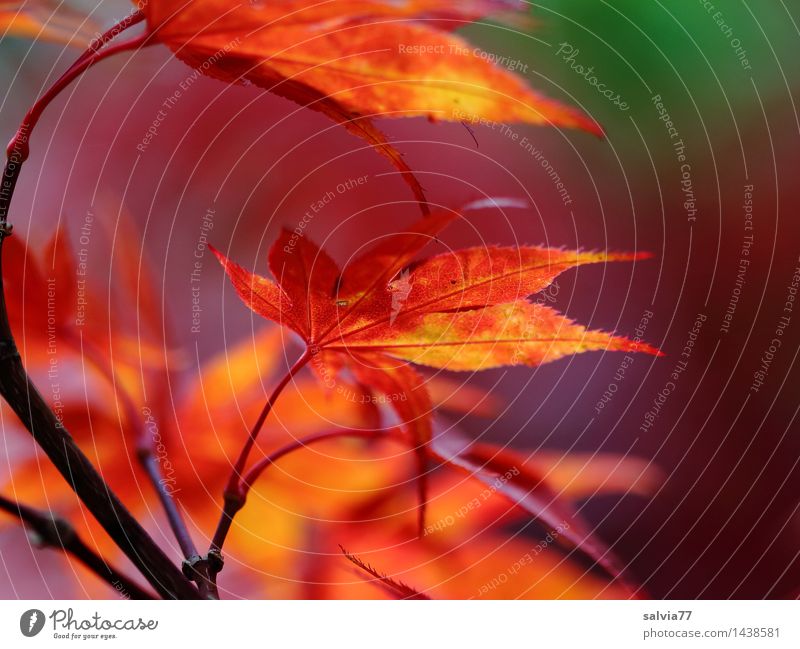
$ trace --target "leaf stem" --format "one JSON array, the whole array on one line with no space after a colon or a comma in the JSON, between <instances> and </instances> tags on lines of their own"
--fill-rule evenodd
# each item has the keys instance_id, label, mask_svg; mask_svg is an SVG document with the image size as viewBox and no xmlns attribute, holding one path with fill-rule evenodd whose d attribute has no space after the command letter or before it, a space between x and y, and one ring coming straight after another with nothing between
<instances>
[{"instance_id":1,"label":"leaf stem","mask_svg":"<svg viewBox=\"0 0 800 649\"><path fill-rule=\"evenodd\" d=\"M6 224L11 201L22 166L29 156L30 149L29 144L31 135L43 112L47 107L70 83L95 64L115 54L139 48L150 43L148 33L124 42L106 47L107 43L121 32L143 20L144 15L137 11L121 21L96 40L91 43L89 47L56 81L34 104L25 115L16 133L9 143L6 150L7 158L0 190L0 224Z\"/></svg>"},{"instance_id":2,"label":"leaf stem","mask_svg":"<svg viewBox=\"0 0 800 649\"><path fill-rule=\"evenodd\" d=\"M152 595L148 593L126 575L108 563L82 540L69 522L49 512L42 511L14 501L0 495L0 510L4 511L17 519L36 534L41 545L61 550L75 557L101 579L109 584L123 597L138 600L153 599Z\"/></svg>"},{"instance_id":3,"label":"leaf stem","mask_svg":"<svg viewBox=\"0 0 800 649\"><path fill-rule=\"evenodd\" d=\"M233 517L244 505L250 489L254 483L266 469L285 456L293 452L322 441L344 437L374 439L389 436L393 430L364 431L345 429L314 434L291 442L270 454L258 462L243 476L236 499L231 499L231 504L226 498L226 507L220 520L210 548L209 552L219 554L229 531Z\"/></svg>"},{"instance_id":4,"label":"leaf stem","mask_svg":"<svg viewBox=\"0 0 800 649\"><path fill-rule=\"evenodd\" d=\"M246 483L241 480L247 460L259 433L278 398L285 388L302 368L308 363L312 356L311 350L307 348L301 356L283 377L268 398L243 447L234 465L223 494L224 500L222 513L214 536L209 549L209 555L215 557L219 565L214 575L222 568L221 550L235 514L244 506L247 490Z\"/></svg>"},{"instance_id":5,"label":"leaf stem","mask_svg":"<svg viewBox=\"0 0 800 649\"><path fill-rule=\"evenodd\" d=\"M265 470L280 459L289 454L318 442L345 437L369 439L375 439L389 436L395 432L391 429L372 431L364 431L345 429L346 430L329 431L308 436L294 441L279 449L261 460L250 469L241 481L245 497L252 486Z\"/></svg>"},{"instance_id":6,"label":"leaf stem","mask_svg":"<svg viewBox=\"0 0 800 649\"><path fill-rule=\"evenodd\" d=\"M73 65L77 64L94 53L96 53L109 42L124 31L131 27L144 21L146 17L144 13L140 10L136 10L114 24L105 32L91 42L87 50L77 59Z\"/></svg>"},{"instance_id":7,"label":"leaf stem","mask_svg":"<svg viewBox=\"0 0 800 649\"><path fill-rule=\"evenodd\" d=\"M240 496L240 479L243 474L249 455L264 424L281 393L297 374L309 361L312 355L311 350L307 349L283 377L268 398L245 443L234 466L227 484L225 491Z\"/></svg>"},{"instance_id":8,"label":"leaf stem","mask_svg":"<svg viewBox=\"0 0 800 649\"><path fill-rule=\"evenodd\" d=\"M185 576L195 582L202 598L207 599L219 599L215 583L213 582L207 560L200 556L172 494L167 488L160 468L159 461L155 456L152 442L148 441L139 444L137 451L138 458L158 496L172 531L180 547L184 558L183 567L183 572Z\"/></svg>"}]
</instances>

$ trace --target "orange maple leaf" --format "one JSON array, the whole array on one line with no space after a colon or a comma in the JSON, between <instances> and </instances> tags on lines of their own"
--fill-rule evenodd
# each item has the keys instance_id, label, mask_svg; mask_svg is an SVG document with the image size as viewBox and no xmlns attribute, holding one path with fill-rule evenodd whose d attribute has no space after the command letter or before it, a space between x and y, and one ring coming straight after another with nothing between
<instances>
[{"instance_id":1,"label":"orange maple leaf","mask_svg":"<svg viewBox=\"0 0 800 649\"><path fill-rule=\"evenodd\" d=\"M408 165L369 118L423 116L432 120L517 122L581 128L599 135L601 128L585 115L533 91L523 80L479 54L462 38L450 33L451 29L499 11L518 10L522 3L493 0L475 0L457 3L441 0L422 0L400 3L360 0L338 1L290 0L249 3L236 0L151 0L144 9L151 32L180 59L205 74L230 82L249 82L321 112L371 144L401 172L422 205L426 204L424 193Z\"/></svg>"},{"instance_id":2,"label":"orange maple leaf","mask_svg":"<svg viewBox=\"0 0 800 649\"><path fill-rule=\"evenodd\" d=\"M431 257L412 265L418 253L442 230L459 216L459 212L442 210L420 220L406 231L389 235L341 271L334 260L305 237L284 230L269 252L269 267L276 281L251 273L213 248L243 302L256 313L296 331L308 346L301 363L309 362L324 385L334 389L341 371L347 367L359 381L381 395L381 401L392 407L418 452L421 528L424 516L425 464L432 436L431 414L433 407L422 376L407 362L451 370L477 370L506 365L537 365L581 352L606 350L660 354L648 344L581 327L549 307L526 300L528 296L547 288L559 273L582 264L645 258L644 254L582 252L538 247L496 247L470 248ZM403 304L398 304L393 280L400 274L405 285ZM483 201L467 206L462 212L488 205Z\"/></svg>"},{"instance_id":3,"label":"orange maple leaf","mask_svg":"<svg viewBox=\"0 0 800 649\"><path fill-rule=\"evenodd\" d=\"M629 596L620 585L607 584L599 575L581 574L579 562L563 561L557 547L570 531L583 530L561 498L572 500L610 491L650 493L654 480L644 473L645 463L619 458L530 455L480 444L456 449L459 463L473 462L477 480L463 480L457 473L433 472L431 479L428 524L424 538L409 541L415 530L408 517L409 475L415 455L397 451L398 438L388 436L371 440L333 439L320 445L321 453L305 451L283 458L260 494L240 514L244 529L271 531L268 545L258 534L233 535L227 553L256 564L260 575L282 575L288 579L239 579L233 572L230 583L285 597L380 596L372 581L361 586L344 573L335 542L355 548L396 582L405 580L441 598L474 596L483 582L512 566L528 548L508 538L503 523L533 513L542 523L548 520L534 508L535 498L519 499L520 491L534 489L539 498L548 490L560 498L547 511L568 521L549 556L541 556L512 582L477 595L481 597ZM167 447L177 498L199 528L208 528L218 520L218 506L207 495L220 491L234 455L268 392L266 383L276 380L286 341L280 329L269 329L207 361L182 391L185 396L177 402L153 403L153 418ZM140 402L140 379L120 380L129 370L116 353L113 366L105 360L94 369L92 357L80 362L89 342L102 348L111 343L100 335L109 326L101 322L81 347L59 347L61 379L75 389L62 393L64 419L72 435L140 520L160 524L154 495L129 453L142 419L137 409L120 411L116 403ZM24 282L9 271L5 280L15 296L12 313L15 328L27 337L31 370L37 375L50 369L49 356L31 352L46 347L47 277L57 276L59 341L74 318L76 261L63 234L52 239L39 256L14 237L5 242L17 268L25 268ZM336 379L345 390L331 393L310 376L300 377L278 401L262 453L271 453L285 445L330 429L373 430L379 425L374 401L365 400L357 385ZM64 486L61 474L32 450L15 458L12 476L1 488L19 499L56 510L72 519L82 536L93 540L99 553L118 562L120 554ZM431 393L433 405L471 411L476 403L492 406L490 396L473 387L471 402L453 398L454 385L439 385L443 376L424 377L424 390ZM140 276L136 246L120 248L119 281L129 286ZM74 596L108 595L81 571L64 562L62 578L76 580ZM520 468L507 488L497 488L495 497L482 500L489 484L512 468ZM100 291L90 295L95 312L108 312L110 294ZM455 437L436 435L430 452L442 454ZM157 392L164 378L146 373L149 390ZM412 267L396 274L409 287L415 286ZM483 504L464 518L458 514L479 496ZM11 424L6 432L29 442L29 437ZM146 274L140 290L156 292ZM319 548L312 561L299 547ZM582 550L600 545L585 535ZM411 288L389 294L411 299ZM74 356L76 374L68 373L67 361ZM345 365L346 355L330 352ZM418 231L428 226L427 220L416 225Z\"/></svg>"},{"instance_id":4,"label":"orange maple leaf","mask_svg":"<svg viewBox=\"0 0 800 649\"><path fill-rule=\"evenodd\" d=\"M608 466L598 467L602 458L583 458L583 466L566 480L558 481L559 465L565 461L563 457L537 462L533 454L526 457L522 452L499 447L489 443L471 443L451 429L446 429L436 435L430 446L432 454L447 464L458 468L485 485L487 493L500 492L540 523L553 538L553 542L570 550L574 549L593 560L613 577L624 583L621 566L614 554L592 531L561 492L567 489L576 489L580 492L582 482L591 484L590 467L593 463L608 481L614 472ZM627 489L634 489L641 478L644 490L649 492L647 466L638 466L639 475L634 474L638 467L629 463L622 472L622 480ZM581 460L573 456L560 471L569 475L576 468L568 466ZM617 464L621 468L621 458L612 458ZM556 490L553 485L560 483L561 487Z\"/></svg>"}]
</instances>

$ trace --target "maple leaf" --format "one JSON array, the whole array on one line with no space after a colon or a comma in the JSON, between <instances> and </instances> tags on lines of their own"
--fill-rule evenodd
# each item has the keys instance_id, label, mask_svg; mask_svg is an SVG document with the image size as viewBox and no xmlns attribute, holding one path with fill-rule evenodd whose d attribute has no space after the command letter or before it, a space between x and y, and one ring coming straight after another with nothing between
<instances>
[{"instance_id":1,"label":"maple leaf","mask_svg":"<svg viewBox=\"0 0 800 649\"><path fill-rule=\"evenodd\" d=\"M440 460L465 472L485 485L490 493L499 492L531 515L548 530L552 542L570 549L575 549L587 556L615 578L626 584L619 562L610 548L597 538L572 505L560 495L566 491L575 497L589 495L601 490L613 492L615 483L605 484L613 478L628 491L637 489L644 493L652 492L653 474L645 465L638 465L622 458L604 458L617 464L613 468L596 457L583 458L583 467L574 467L581 459L575 456L567 458L565 466L559 466L565 458L525 456L522 452L498 447L488 443L473 443L451 429L438 432L430 445L431 453ZM604 480L597 485L592 481L595 475L603 476ZM615 479L615 469L620 473ZM581 475L585 469L589 475Z\"/></svg>"},{"instance_id":2,"label":"maple leaf","mask_svg":"<svg viewBox=\"0 0 800 649\"><path fill-rule=\"evenodd\" d=\"M151 0L144 8L150 31L183 61L207 75L230 82L247 81L327 115L385 155L408 182L422 206L426 205L423 189L402 157L369 118L425 116L432 120L514 122L582 128L596 134L602 134L596 123L576 110L564 106L537 93L513 73L476 54L466 41L448 31L498 11L510 13L526 5L495 0L476 0L457 3L441 0L422 0L399 3L370 0L327 1L311 0L288 0L257 3L234 0Z\"/></svg>"},{"instance_id":3,"label":"maple leaf","mask_svg":"<svg viewBox=\"0 0 800 649\"><path fill-rule=\"evenodd\" d=\"M477 417L492 418L499 416L508 406L507 402L501 397L478 386L456 380L441 373L436 373L430 376L426 376L425 385L436 409L460 415L469 415Z\"/></svg>"},{"instance_id":4,"label":"maple leaf","mask_svg":"<svg viewBox=\"0 0 800 649\"><path fill-rule=\"evenodd\" d=\"M407 362L452 370L477 370L506 365L537 365L582 352L607 350L659 354L655 347L599 331L590 331L559 314L557 310L527 301L527 297L548 287L559 273L582 264L645 258L644 254L582 252L540 247L490 247L462 249L412 263L425 246L461 213L443 209L417 222L404 232L392 233L341 270L333 259L306 237L284 230L269 251L269 267L276 282L246 270L212 247L241 299L257 314L295 330L307 344L306 359L325 386L335 387L340 373L348 368L360 382L372 388L395 412L418 453L420 524L424 519L425 467L432 435L432 403L422 376ZM403 305L398 308L393 280L399 275L405 287ZM483 201L466 206L461 212L489 206Z\"/></svg>"},{"instance_id":5,"label":"maple leaf","mask_svg":"<svg viewBox=\"0 0 800 649\"><path fill-rule=\"evenodd\" d=\"M328 441L322 454L303 452L281 460L281 470L272 474L263 498L253 498L240 515L244 529L270 529L272 543L265 545L260 535L234 535L229 542L229 554L250 561L261 575L285 575L287 579L230 577L234 585L284 597L348 596L375 597L383 586L393 596L417 598L416 590L407 590L392 574L446 598L473 596L482 582L512 565L525 551L497 523L511 509L502 492L457 524L408 544L413 527L407 516L407 489L380 487L405 483L414 455L397 451L400 440L389 436L366 443L349 439ZM266 383L277 378L284 352L285 330L267 329L207 360L180 392L181 399L152 406L181 490L175 495L202 529L217 523L219 506L207 495L221 490L232 458L268 392ZM138 381L116 381L116 395L109 385L113 380L86 380L91 363L77 361L75 378L67 374L67 348L59 349L61 377L64 381L64 419L76 439L138 518L149 521L158 510L154 505L155 493L141 487L142 482L124 434L142 424L137 413L119 412L119 399L138 398ZM24 274L7 272L5 281L13 295L14 326L27 333L29 349L46 348L47 277L57 277L60 335L75 321L68 308L61 322L61 309L74 304L76 260L62 231L38 253L13 236L4 243L15 268L25 268ZM262 452L268 453L301 437L336 427L372 431L379 425L372 401L363 401L357 385L340 382L346 392L330 394L311 376L301 376L277 404ZM640 464L620 467L620 458L605 458L601 464L574 456L501 458L486 468L471 450L486 479L504 466L536 470L554 493L573 499L611 490L649 493L652 480L639 480ZM119 560L119 552L63 486L59 471L35 454L14 456L12 478L2 486L20 499L67 514L103 556ZM626 592L585 572L580 565L543 556L515 581L517 590L491 591L492 596L624 597ZM437 472L431 479L430 519L438 522L481 494L486 482L462 479L457 473ZM325 555L335 541L356 548L381 568L364 586L340 584L341 559ZM494 401L475 387L463 404L464 391L440 375L421 379L434 404L470 412L477 403ZM126 296L155 291L148 274L141 271L137 246L122 246L116 264ZM75 582L74 598L94 594L92 579L65 562L58 578ZM95 311L109 312L114 295L101 291L90 294ZM29 356L34 373L49 371L50 356ZM9 415L8 436L28 440L30 436L15 427ZM306 553L288 549L318 546L322 553L311 561ZM395 276L411 283L414 268L404 267ZM110 328L100 320L90 343ZM125 225L123 239L130 242L138 237ZM103 365L118 374L125 362ZM393 548L390 554L375 555L375 548ZM382 510L393 502L401 514ZM511 510L521 516L530 510L521 506ZM435 438L429 453L441 450ZM346 358L338 352L325 352L336 358ZM151 390L162 384L147 380ZM97 590L95 597L107 596L107 591ZM179 443L178 434L193 444ZM418 227L430 233L427 222Z\"/></svg>"},{"instance_id":6,"label":"maple leaf","mask_svg":"<svg viewBox=\"0 0 800 649\"><path fill-rule=\"evenodd\" d=\"M3 269L4 286L8 299L8 315L12 329L20 341L20 349L26 363L36 363L40 357L52 358L55 349L63 344L82 355L89 347L102 357L102 365L113 365L114 373L132 385L141 384L141 369L161 369L168 359L175 367L183 362L183 357L161 339L162 324L160 307L154 299L155 291L146 289L155 285L154 279L139 257L120 247L115 253L113 282L128 290L114 293L115 304L130 305L127 296L134 296L142 311L141 327L128 327L119 309L108 308L104 313L91 310L91 305L104 302L97 287L87 279L91 266L76 254L65 228L57 229L40 252L20 237L10 237L3 246L7 262ZM116 211L120 215L114 225L119 236L132 240L139 236L127 213ZM96 220L96 227L101 230L104 238L114 236L104 215Z\"/></svg>"},{"instance_id":7,"label":"maple leaf","mask_svg":"<svg viewBox=\"0 0 800 649\"><path fill-rule=\"evenodd\" d=\"M379 573L410 584L436 599L490 598L495 599L538 598L629 598L642 590L625 579L608 580L609 570L586 570L603 543L588 532L591 528L576 513L574 502L604 494L652 494L665 478L649 461L627 455L575 455L561 451L512 450L486 443L471 443L452 430L436 432L435 451L453 453L474 464L467 474L478 479L466 479L457 471L435 471L430 480L429 522L422 537L410 538L415 531L409 523L407 498L409 487L377 490L367 502L357 501L336 531L314 535L316 553L333 552L337 543L381 569ZM315 577L332 585L316 597L336 598L375 597L369 588L347 581L341 563L334 556L320 565L327 573ZM549 515L547 520L538 514L533 499L523 502L520 496L533 489L541 507L547 505L541 513ZM605 565L618 563L607 549L599 553ZM579 533L580 546L578 551L566 535ZM539 528L528 525L532 515L540 524ZM388 596L404 596L387 587ZM509 578L498 584L497 577L503 573ZM510 527L525 533L509 534ZM382 586L375 578L368 585Z\"/></svg>"}]
</instances>

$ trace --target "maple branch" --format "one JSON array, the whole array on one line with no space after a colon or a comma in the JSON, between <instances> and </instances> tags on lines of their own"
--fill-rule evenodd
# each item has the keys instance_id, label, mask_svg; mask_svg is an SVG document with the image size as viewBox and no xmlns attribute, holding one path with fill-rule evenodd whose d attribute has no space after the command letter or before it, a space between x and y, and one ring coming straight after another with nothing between
<instances>
[{"instance_id":1,"label":"maple branch","mask_svg":"<svg viewBox=\"0 0 800 649\"><path fill-rule=\"evenodd\" d=\"M205 599L219 599L216 585L211 576L211 571L207 560L200 556L186 525L183 517L175 502L172 494L167 488L160 468L159 461L154 454L152 439L141 441L137 448L137 456L158 496L173 533L181 549L184 559L182 566L184 576L197 584L200 595Z\"/></svg>"},{"instance_id":2,"label":"maple branch","mask_svg":"<svg viewBox=\"0 0 800 649\"><path fill-rule=\"evenodd\" d=\"M0 495L0 509L16 518L36 535L38 545L59 549L76 558L101 579L109 584L123 597L139 600L154 598L123 573L109 564L83 541L68 521L50 512L44 512L14 501Z\"/></svg>"},{"instance_id":3,"label":"maple branch","mask_svg":"<svg viewBox=\"0 0 800 649\"><path fill-rule=\"evenodd\" d=\"M2 273L0 271L0 393L54 465L108 534L162 597L195 599L199 596L197 589L163 552L121 502L77 445L72 437L38 391L26 372L17 349L8 317ZM13 195L23 164L28 157L30 136L44 109L68 84L93 65L111 55L145 45L149 34L114 46L105 47L109 40L143 19L138 13L126 18L95 42L88 49L29 110L7 149L7 159L0 188L0 268L2 264L2 243L12 230L7 221Z\"/></svg>"},{"instance_id":4,"label":"maple branch","mask_svg":"<svg viewBox=\"0 0 800 649\"><path fill-rule=\"evenodd\" d=\"M160 469L158 460L153 453L152 444L149 443L137 446L137 457L148 477L158 496L172 530L185 559L188 559L198 554L196 548L183 519L182 515L175 504L172 495L165 485L163 479L163 475Z\"/></svg>"}]
</instances>

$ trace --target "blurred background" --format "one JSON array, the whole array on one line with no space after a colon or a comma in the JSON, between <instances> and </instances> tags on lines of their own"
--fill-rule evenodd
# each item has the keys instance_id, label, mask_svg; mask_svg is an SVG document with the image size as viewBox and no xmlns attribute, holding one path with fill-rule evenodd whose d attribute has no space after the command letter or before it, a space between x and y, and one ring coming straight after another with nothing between
<instances>
[{"instance_id":1,"label":"blurred background","mask_svg":"<svg viewBox=\"0 0 800 649\"><path fill-rule=\"evenodd\" d=\"M380 123L420 176L432 202L453 207L482 195L526 197L532 208L481 213L452 227L441 239L446 246L525 243L588 249L651 251L651 261L580 268L561 277L553 294L556 306L583 324L647 340L665 351L663 359L639 356L620 373L621 354L587 354L534 369L521 367L456 378L498 391L510 405L497 419L464 422L471 435L524 448L627 454L649 460L664 473L653 498L601 496L583 503L580 510L654 598L754 598L795 596L800 588L800 452L799 393L800 307L784 311L800 261L798 164L800 157L799 7L796 3L739 1L662 3L657 0L550 1L530 3L536 26L526 35L488 21L462 30L476 47L510 60L535 89L589 113L606 130L605 140L580 132L514 125L507 131L415 120ZM234 297L219 267L203 256L200 330L193 331L190 274L206 239L244 265L266 274L266 250L281 227L295 228L313 203L332 191L336 196L310 221L305 232L342 263L374 238L418 218L408 189L383 159L327 120L253 87L235 87L200 77L160 46L103 62L70 87L45 113L15 199L15 232L35 244L46 240L60 220L76 241L87 214L129 212L143 233L142 240L116 243L137 246L158 272L161 296L181 342L204 359L262 326ZM31 102L76 55L62 46L7 38L0 45L1 137L9 140ZM127 3L108 1L92 11L103 27L127 11ZM779 346L763 375L762 361L786 315ZM16 593L0 581L0 597Z\"/></svg>"}]
</instances>

